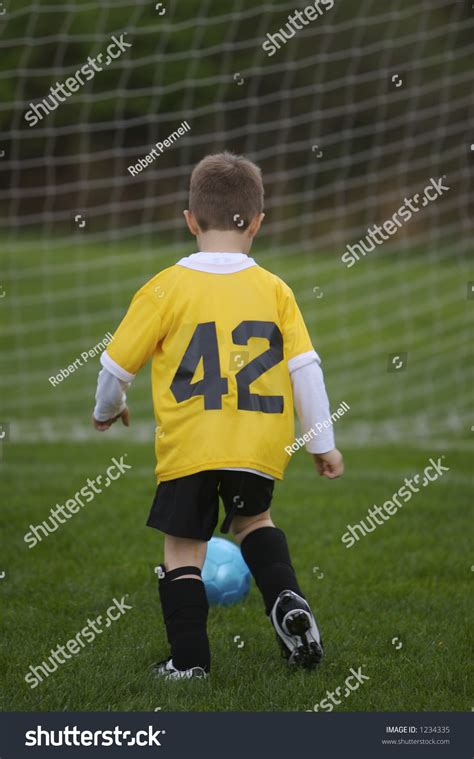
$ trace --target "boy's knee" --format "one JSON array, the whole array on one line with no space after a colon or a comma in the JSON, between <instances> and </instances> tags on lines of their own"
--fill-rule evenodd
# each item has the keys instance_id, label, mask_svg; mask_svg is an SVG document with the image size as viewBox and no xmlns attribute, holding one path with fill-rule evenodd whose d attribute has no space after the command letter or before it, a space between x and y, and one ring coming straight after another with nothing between
<instances>
[{"instance_id":1,"label":"boy's knee","mask_svg":"<svg viewBox=\"0 0 474 759\"><path fill-rule=\"evenodd\" d=\"M234 518L231 524L231 530L236 540L240 545L246 536L255 530L265 527L275 527L268 511L263 513L258 515L246 517L240 516Z\"/></svg>"}]
</instances>

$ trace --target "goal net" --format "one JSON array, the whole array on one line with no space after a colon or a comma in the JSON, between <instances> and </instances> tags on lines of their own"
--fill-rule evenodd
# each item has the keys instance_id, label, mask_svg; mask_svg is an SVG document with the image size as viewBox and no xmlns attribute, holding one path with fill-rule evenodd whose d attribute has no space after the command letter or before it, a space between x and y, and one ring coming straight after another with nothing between
<instances>
[{"instance_id":1,"label":"goal net","mask_svg":"<svg viewBox=\"0 0 474 759\"><path fill-rule=\"evenodd\" d=\"M88 439L100 345L115 328L135 290L158 270L196 249L182 222L191 167L206 154L226 149L246 155L262 167L266 191L266 219L253 253L257 261L284 278L294 290L322 358L333 408L344 400L351 408L335 431L340 440L356 445L429 440L434 445L463 445L472 433L472 376L469 365L469 317L474 304L474 275L469 269L470 226L469 183L474 163L474 133L472 129L472 64L474 49L474 10L471 3L448 0L320 0L298 5L295 0L257 3L252 0L173 0L127 3L122 0L29 2L5 0L0 6L2 48L0 114L1 310L3 370L0 378L3 421L17 440ZM136 423L130 434L149 438L153 423L146 370L129 393Z\"/></svg>"}]
</instances>

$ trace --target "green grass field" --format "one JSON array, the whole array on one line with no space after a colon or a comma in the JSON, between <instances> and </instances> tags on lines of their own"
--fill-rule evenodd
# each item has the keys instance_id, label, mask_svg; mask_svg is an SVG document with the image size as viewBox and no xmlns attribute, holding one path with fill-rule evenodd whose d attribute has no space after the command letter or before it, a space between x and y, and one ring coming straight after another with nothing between
<instances>
[{"instance_id":1,"label":"green grass field","mask_svg":"<svg viewBox=\"0 0 474 759\"><path fill-rule=\"evenodd\" d=\"M276 523L286 530L300 582L318 616L326 646L326 659L315 673L289 671L280 655L255 585L244 602L234 607L211 609L209 629L213 653L213 672L209 682L162 684L150 678L149 665L167 654L153 567L161 561L161 536L144 526L154 490L153 427L147 370L138 379L129 395L133 427L95 436L89 427L98 361L92 361L57 388L52 388L47 379L114 328L135 288L174 258L168 254L137 260L130 248L104 252L91 246L85 266L84 253L53 249L39 253L28 246L12 257L2 306L5 327L2 347L8 358L1 380L3 419L11 425L11 439L2 445L1 565L2 685L0 699L1 710L185 710L306 711L343 683L351 668L362 667L368 679L336 709L342 711L471 710L474 701L468 690L469 632L468 585L473 583L470 504L472 500L471 459L472 392L468 374L467 281L474 279L461 259L440 258L435 267L420 254L411 258L375 257L347 272L334 258L263 258L263 263L287 280L295 291L324 362L327 383L334 408L343 399L352 409L338 424L336 434L346 459L346 475L335 483L320 479L303 450L293 457L284 482L276 486L273 513ZM442 454L450 471L418 494L388 522L347 550L339 540L348 525L362 520L371 506L385 502L408 477ZM22 539L30 524L39 524L57 503L62 503L124 452L133 468L59 529L30 551ZM88 622L125 594L133 608L34 690L23 681L30 665L39 665L55 647L75 636ZM403 373L386 372L389 353L408 351L408 366ZM324 297L316 298L314 286L321 286ZM404 644L398 650L392 641L396 636ZM239 649L233 638L238 635L245 645Z\"/></svg>"}]
</instances>

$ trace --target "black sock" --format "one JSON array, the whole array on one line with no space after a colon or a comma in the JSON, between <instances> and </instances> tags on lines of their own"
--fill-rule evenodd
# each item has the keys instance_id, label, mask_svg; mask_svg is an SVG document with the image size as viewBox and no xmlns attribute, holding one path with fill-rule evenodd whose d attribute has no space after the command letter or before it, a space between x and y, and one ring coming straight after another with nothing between
<instances>
[{"instance_id":1,"label":"black sock","mask_svg":"<svg viewBox=\"0 0 474 759\"><path fill-rule=\"evenodd\" d=\"M201 580L190 578L171 580L166 577L159 582L159 591L164 620L174 666L178 669L183 670L195 667L202 667L206 672L210 672L210 651L207 633L207 619L209 606L204 585Z\"/></svg>"},{"instance_id":2,"label":"black sock","mask_svg":"<svg viewBox=\"0 0 474 759\"><path fill-rule=\"evenodd\" d=\"M262 594L267 615L269 614L279 594L284 590L291 590L304 597L299 587L295 573L291 563L287 541L284 532L278 528L272 527L262 527L255 530L245 537L241 545L242 554Z\"/></svg>"}]
</instances>

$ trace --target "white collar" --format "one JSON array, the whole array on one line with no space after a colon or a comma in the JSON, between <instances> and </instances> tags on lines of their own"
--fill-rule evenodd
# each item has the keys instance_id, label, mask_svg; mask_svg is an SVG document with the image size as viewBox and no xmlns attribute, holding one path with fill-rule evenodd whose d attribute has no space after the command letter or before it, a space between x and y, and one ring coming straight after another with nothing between
<instances>
[{"instance_id":1,"label":"white collar","mask_svg":"<svg viewBox=\"0 0 474 759\"><path fill-rule=\"evenodd\" d=\"M204 252L202 251L180 259L176 264L185 268L212 273L225 274L237 272L257 265L254 259L243 253L223 252Z\"/></svg>"}]
</instances>

